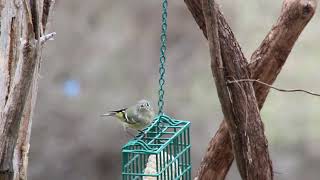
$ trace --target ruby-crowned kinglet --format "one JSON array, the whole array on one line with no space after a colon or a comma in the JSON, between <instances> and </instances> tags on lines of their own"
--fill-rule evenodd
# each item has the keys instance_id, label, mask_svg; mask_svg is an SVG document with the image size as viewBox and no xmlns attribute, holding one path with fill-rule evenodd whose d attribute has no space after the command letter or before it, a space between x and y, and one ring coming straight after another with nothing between
<instances>
[{"instance_id":1,"label":"ruby-crowned kinglet","mask_svg":"<svg viewBox=\"0 0 320 180\"><path fill-rule=\"evenodd\" d=\"M142 130L146 128L149 124L151 124L155 115L155 114L152 107L150 102L146 100L139 100L138 103L130 107L108 112L108 113L102 115L100 115L104 117L109 116L115 117L123 123L125 130L129 127L143 133L143 131Z\"/></svg>"}]
</instances>

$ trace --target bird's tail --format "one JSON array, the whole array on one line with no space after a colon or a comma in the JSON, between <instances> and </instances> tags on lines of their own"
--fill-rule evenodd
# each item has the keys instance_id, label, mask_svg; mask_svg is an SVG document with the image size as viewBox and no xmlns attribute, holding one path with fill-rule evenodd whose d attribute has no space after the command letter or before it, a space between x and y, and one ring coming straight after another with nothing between
<instances>
[{"instance_id":1,"label":"bird's tail","mask_svg":"<svg viewBox=\"0 0 320 180\"><path fill-rule=\"evenodd\" d=\"M120 119L124 119L126 118L126 114L125 112L126 108L122 109L114 111L109 111L108 113L100 115L103 117L106 117L111 116L116 117Z\"/></svg>"},{"instance_id":2,"label":"bird's tail","mask_svg":"<svg viewBox=\"0 0 320 180\"><path fill-rule=\"evenodd\" d=\"M107 112L109 113L102 114L101 117L114 116L116 116L117 112Z\"/></svg>"}]
</instances>

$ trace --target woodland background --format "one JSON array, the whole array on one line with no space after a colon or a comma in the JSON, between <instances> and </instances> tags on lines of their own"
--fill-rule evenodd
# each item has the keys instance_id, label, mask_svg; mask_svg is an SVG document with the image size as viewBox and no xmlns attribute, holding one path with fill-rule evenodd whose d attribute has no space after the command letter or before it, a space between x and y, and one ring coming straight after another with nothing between
<instances>
[{"instance_id":1,"label":"woodland background","mask_svg":"<svg viewBox=\"0 0 320 180\"><path fill-rule=\"evenodd\" d=\"M60 179L77 180L119 179L121 171L121 147L128 140L121 126L114 119L103 120L98 116L103 112L132 104L142 98L151 99L155 106L157 101L160 21L160 1L141 0L137 1L127 0L116 1L112 0L57 0L50 31L58 32L54 41L48 43L44 53L38 98L34 118L31 139L29 178L35 180L45 179L52 180ZM169 1L168 58L166 77L165 112L175 118L192 121L192 151L193 173L195 173L206 150L209 140L215 133L223 117L211 74L209 53L206 41L183 1ZM298 93L284 93L271 90L261 114L264 122L276 179L283 180L287 179L298 180L303 179L314 180L319 178L320 156L320 98ZM227 20L247 57L254 51L277 18L281 7L281 1L226 0L218 1ZM320 13L316 12L315 16L302 33L291 53L288 61L274 85L283 88L299 88L319 92L320 88L319 78L320 56ZM229 173L227 179L241 179L234 167Z\"/></svg>"}]
</instances>

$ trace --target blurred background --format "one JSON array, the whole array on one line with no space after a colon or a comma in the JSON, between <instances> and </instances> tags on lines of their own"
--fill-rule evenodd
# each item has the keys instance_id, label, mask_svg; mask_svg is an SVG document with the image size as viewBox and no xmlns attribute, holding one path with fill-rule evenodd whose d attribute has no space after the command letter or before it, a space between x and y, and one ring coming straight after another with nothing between
<instances>
[{"instance_id":1,"label":"blurred background","mask_svg":"<svg viewBox=\"0 0 320 180\"><path fill-rule=\"evenodd\" d=\"M55 40L46 44L43 60L40 84L32 131L29 170L29 178L33 180L55 180L59 179L76 180L85 180L120 179L121 167L121 148L128 140L122 126L114 119L103 120L98 116L107 111L130 105L143 98L150 99L155 106L157 101L160 33L160 1L140 0L67 0L69 1L57 0L54 15L51 21L50 31L58 32ZM183 0L169 2L168 55L165 90L165 113L179 119L191 121L193 176L195 175L210 139L215 133L222 119L222 113L211 73L207 43L183 1ZM276 178L282 180L319 179L320 157L320 98L300 93L284 93L271 90L261 113L267 135ZM224 0L220 5L247 58L256 49L276 20L280 12L281 1L248 0L244 1ZM300 37L290 55L275 85L282 88L297 88L320 92L319 74L320 60L320 15L318 11ZM234 164L226 179L234 180L241 179Z\"/></svg>"}]
</instances>

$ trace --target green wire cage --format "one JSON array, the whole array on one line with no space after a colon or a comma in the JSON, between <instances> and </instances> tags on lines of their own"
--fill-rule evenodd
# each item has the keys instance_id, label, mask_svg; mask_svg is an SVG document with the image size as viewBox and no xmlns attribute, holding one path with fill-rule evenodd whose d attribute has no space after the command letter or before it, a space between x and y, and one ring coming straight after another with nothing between
<instances>
[{"instance_id":1,"label":"green wire cage","mask_svg":"<svg viewBox=\"0 0 320 180\"><path fill-rule=\"evenodd\" d=\"M188 121L177 120L163 114L164 99L164 88L163 88L165 81L164 77L165 73L165 68L167 44L167 14L168 0L162 0L162 20L160 40L161 40L160 53L160 64L159 71L160 75L159 84L160 87L159 92L159 99L158 103L159 109L158 115L150 126L143 131L144 133L129 141L122 149L122 180L191 180L190 134L190 122Z\"/></svg>"},{"instance_id":2,"label":"green wire cage","mask_svg":"<svg viewBox=\"0 0 320 180\"><path fill-rule=\"evenodd\" d=\"M130 141L122 147L122 179L125 180L191 180L191 175L190 138L189 133L190 121L185 121L172 119L168 116L164 115L160 115L155 118L153 123L144 131L145 133Z\"/></svg>"}]
</instances>

